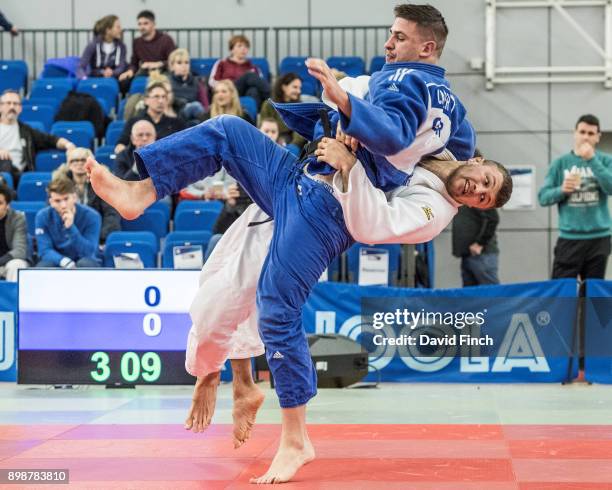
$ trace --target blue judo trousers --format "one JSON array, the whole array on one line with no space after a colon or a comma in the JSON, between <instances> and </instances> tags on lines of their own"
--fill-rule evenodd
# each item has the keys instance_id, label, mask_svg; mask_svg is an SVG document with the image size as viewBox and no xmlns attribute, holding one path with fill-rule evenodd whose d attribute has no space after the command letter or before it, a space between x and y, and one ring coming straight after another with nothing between
<instances>
[{"instance_id":1,"label":"blue judo trousers","mask_svg":"<svg viewBox=\"0 0 612 490\"><path fill-rule=\"evenodd\" d=\"M250 124L236 116L220 116L194 127L164 138L137 151L136 158L141 177L151 176L158 199L177 192L191 183L214 174L223 167L240 183L256 204L274 219L274 233L258 284L257 301L260 334L266 347L266 355L274 380L281 407L290 408L306 404L316 393L317 380L301 318L302 308L310 292L332 260L348 248L353 242L345 225L341 206L326 184L313 180L303 174L303 164L291 153L278 145Z\"/></svg>"}]
</instances>

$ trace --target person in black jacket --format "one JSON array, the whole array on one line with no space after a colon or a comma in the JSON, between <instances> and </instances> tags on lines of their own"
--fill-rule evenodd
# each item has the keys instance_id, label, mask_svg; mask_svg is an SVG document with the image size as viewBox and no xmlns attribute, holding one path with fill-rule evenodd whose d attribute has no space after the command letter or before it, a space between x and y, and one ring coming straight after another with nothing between
<instances>
[{"instance_id":1,"label":"person in black jacket","mask_svg":"<svg viewBox=\"0 0 612 490\"><path fill-rule=\"evenodd\" d=\"M0 27L1 27L6 31L10 32L12 36L16 36L20 33L19 32L18 28L13 25L4 15L0 10Z\"/></svg>"},{"instance_id":2,"label":"person in black jacket","mask_svg":"<svg viewBox=\"0 0 612 490\"><path fill-rule=\"evenodd\" d=\"M0 171L11 172L16 187L22 172L34 170L36 152L48 149L70 150L76 146L69 141L37 130L17 120L22 111L21 95L13 90L6 90L0 98Z\"/></svg>"},{"instance_id":3,"label":"person in black jacket","mask_svg":"<svg viewBox=\"0 0 612 490\"><path fill-rule=\"evenodd\" d=\"M461 206L453 221L452 228L452 252L454 256L461 258L461 272L464 287L469 286L488 284L499 284L498 273L498 258L499 250L497 245L496 230L500 218L496 209L483 210Z\"/></svg>"},{"instance_id":4,"label":"person in black jacket","mask_svg":"<svg viewBox=\"0 0 612 490\"><path fill-rule=\"evenodd\" d=\"M150 144L156 140L156 134L155 127L147 120L144 119L137 122L132 126L129 145L122 151L118 153L115 162L115 167L114 174L122 179L132 181L140 179L136 166L134 156L134 151Z\"/></svg>"}]
</instances>

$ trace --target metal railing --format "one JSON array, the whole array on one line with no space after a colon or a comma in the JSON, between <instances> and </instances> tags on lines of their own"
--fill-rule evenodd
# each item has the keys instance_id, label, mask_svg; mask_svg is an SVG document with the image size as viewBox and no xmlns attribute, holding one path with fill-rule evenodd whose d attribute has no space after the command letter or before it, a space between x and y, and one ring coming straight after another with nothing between
<instances>
[{"instance_id":1,"label":"metal railing","mask_svg":"<svg viewBox=\"0 0 612 490\"><path fill-rule=\"evenodd\" d=\"M280 60L287 56L314 56L326 58L330 56L361 56L368 66L372 57L383 53L383 45L387 36L388 26L330 26L328 27L279 27L203 28L159 29L173 37L177 46L185 48L190 52L191 57L222 57L228 55L228 39L235 34L243 34L248 37L251 43L250 55L254 57L264 57L268 59L272 72L276 74L276 68ZM90 29L24 29L16 38L5 32L0 33L0 59L16 59L25 60L29 67L31 79L39 76L47 59L80 55L94 35ZM131 56L132 40L139 35L137 29L123 29L123 40Z\"/></svg>"}]
</instances>

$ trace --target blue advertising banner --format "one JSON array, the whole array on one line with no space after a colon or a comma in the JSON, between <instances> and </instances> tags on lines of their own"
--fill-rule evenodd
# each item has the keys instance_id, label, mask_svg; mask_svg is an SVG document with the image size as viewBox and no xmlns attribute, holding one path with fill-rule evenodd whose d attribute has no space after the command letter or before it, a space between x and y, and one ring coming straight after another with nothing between
<instances>
[{"instance_id":1,"label":"blue advertising banner","mask_svg":"<svg viewBox=\"0 0 612 490\"><path fill-rule=\"evenodd\" d=\"M609 384L612 383L612 281L588 279L586 283L585 320L585 379L590 382Z\"/></svg>"},{"instance_id":2,"label":"blue advertising banner","mask_svg":"<svg viewBox=\"0 0 612 490\"><path fill-rule=\"evenodd\" d=\"M319 283L311 295L302 315L307 333L346 335L364 345L370 353L370 373L367 380L399 381L448 382L560 382L566 379L574 341L574 328L577 306L577 281L568 279L533 283L440 290L368 287L337 283ZM570 377L577 376L577 361Z\"/></svg>"},{"instance_id":3,"label":"blue advertising banner","mask_svg":"<svg viewBox=\"0 0 612 490\"><path fill-rule=\"evenodd\" d=\"M0 381L16 381L17 323L17 283L0 282Z\"/></svg>"}]
</instances>

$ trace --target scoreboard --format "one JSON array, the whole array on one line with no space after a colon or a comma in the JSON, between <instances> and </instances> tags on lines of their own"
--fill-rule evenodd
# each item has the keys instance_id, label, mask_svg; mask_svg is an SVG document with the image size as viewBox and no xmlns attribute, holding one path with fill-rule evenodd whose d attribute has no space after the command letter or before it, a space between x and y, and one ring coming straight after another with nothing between
<instances>
[{"instance_id":1,"label":"scoreboard","mask_svg":"<svg viewBox=\"0 0 612 490\"><path fill-rule=\"evenodd\" d=\"M187 337L191 324L188 310L198 288L199 271L183 270L135 270L93 269L75 270L28 269L20 271L19 281L18 358L18 384L193 384L195 379L186 372L184 366Z\"/></svg>"}]
</instances>

